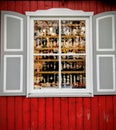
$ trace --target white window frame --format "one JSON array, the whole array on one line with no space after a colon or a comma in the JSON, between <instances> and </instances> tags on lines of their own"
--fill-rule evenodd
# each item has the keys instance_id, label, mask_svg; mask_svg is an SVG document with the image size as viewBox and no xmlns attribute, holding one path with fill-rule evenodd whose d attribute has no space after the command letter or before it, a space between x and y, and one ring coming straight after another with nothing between
<instances>
[{"instance_id":1,"label":"white window frame","mask_svg":"<svg viewBox=\"0 0 116 130\"><path fill-rule=\"evenodd\" d=\"M92 66L92 18L93 12L84 12L82 11L72 10L64 8L52 8L54 9L45 10L41 10L34 12L26 12L27 18L27 97L92 97L93 95L93 85ZM33 87L33 34L32 27L33 29L32 23L35 18L42 19L65 19L67 18L71 20L75 19L79 20L82 19L86 20L87 24L86 33L86 54L86 88L82 89L62 89L61 87L53 89L46 89L48 88L38 90L34 90Z\"/></svg>"}]
</instances>

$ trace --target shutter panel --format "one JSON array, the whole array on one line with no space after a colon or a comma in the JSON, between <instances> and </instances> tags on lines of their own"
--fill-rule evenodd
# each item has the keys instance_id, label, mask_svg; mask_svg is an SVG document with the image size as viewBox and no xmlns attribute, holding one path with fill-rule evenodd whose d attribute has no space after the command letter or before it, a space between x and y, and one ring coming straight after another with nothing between
<instances>
[{"instance_id":1,"label":"shutter panel","mask_svg":"<svg viewBox=\"0 0 116 130\"><path fill-rule=\"evenodd\" d=\"M26 56L27 52L26 41L26 20L26 16L23 15L18 13L7 11L2 11L1 14L1 54L1 58L0 63L1 61L0 67L1 72L0 74L1 78L0 85L0 95L25 95L26 93L26 73L27 75L26 68Z\"/></svg>"},{"instance_id":2,"label":"shutter panel","mask_svg":"<svg viewBox=\"0 0 116 130\"><path fill-rule=\"evenodd\" d=\"M93 17L93 48L94 46L93 51L93 84L94 94L97 95L105 95L116 94L116 11L111 11L107 12L98 14Z\"/></svg>"}]
</instances>

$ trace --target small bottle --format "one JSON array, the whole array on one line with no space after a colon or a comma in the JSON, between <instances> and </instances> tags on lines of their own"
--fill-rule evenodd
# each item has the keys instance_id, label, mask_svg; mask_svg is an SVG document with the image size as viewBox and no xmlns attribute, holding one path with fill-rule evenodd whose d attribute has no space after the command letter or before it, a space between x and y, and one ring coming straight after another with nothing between
<instances>
[{"instance_id":1,"label":"small bottle","mask_svg":"<svg viewBox=\"0 0 116 130\"><path fill-rule=\"evenodd\" d=\"M66 68L67 72L68 71L70 70L70 66L69 63L67 63Z\"/></svg>"},{"instance_id":2,"label":"small bottle","mask_svg":"<svg viewBox=\"0 0 116 130\"><path fill-rule=\"evenodd\" d=\"M73 62L70 62L69 67L70 72L72 69L73 71L72 63Z\"/></svg>"},{"instance_id":3,"label":"small bottle","mask_svg":"<svg viewBox=\"0 0 116 130\"><path fill-rule=\"evenodd\" d=\"M68 74L66 77L66 88L70 88L70 78Z\"/></svg>"},{"instance_id":4,"label":"small bottle","mask_svg":"<svg viewBox=\"0 0 116 130\"><path fill-rule=\"evenodd\" d=\"M42 71L46 71L46 63L47 62L43 63L43 66Z\"/></svg>"},{"instance_id":5,"label":"small bottle","mask_svg":"<svg viewBox=\"0 0 116 130\"><path fill-rule=\"evenodd\" d=\"M54 62L53 70L56 71L56 62Z\"/></svg>"},{"instance_id":6,"label":"small bottle","mask_svg":"<svg viewBox=\"0 0 116 130\"><path fill-rule=\"evenodd\" d=\"M63 62L63 70L66 70L66 62Z\"/></svg>"},{"instance_id":7,"label":"small bottle","mask_svg":"<svg viewBox=\"0 0 116 130\"><path fill-rule=\"evenodd\" d=\"M63 74L62 79L62 87L65 88L66 88L66 79L65 74Z\"/></svg>"},{"instance_id":8,"label":"small bottle","mask_svg":"<svg viewBox=\"0 0 116 130\"><path fill-rule=\"evenodd\" d=\"M49 62L46 62L46 71L49 71Z\"/></svg>"},{"instance_id":9,"label":"small bottle","mask_svg":"<svg viewBox=\"0 0 116 130\"><path fill-rule=\"evenodd\" d=\"M53 69L53 62L49 62L49 71L52 71Z\"/></svg>"}]
</instances>

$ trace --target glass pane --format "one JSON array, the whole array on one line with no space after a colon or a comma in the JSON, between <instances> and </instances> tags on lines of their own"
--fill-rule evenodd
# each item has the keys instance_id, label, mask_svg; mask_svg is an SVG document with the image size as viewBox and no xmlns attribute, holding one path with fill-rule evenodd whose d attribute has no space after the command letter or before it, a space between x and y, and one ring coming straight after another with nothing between
<instances>
[{"instance_id":1,"label":"glass pane","mask_svg":"<svg viewBox=\"0 0 116 130\"><path fill-rule=\"evenodd\" d=\"M43 88L54 88L58 87L59 83L58 85L58 71L59 69L58 56L54 56L50 55L51 56L34 56L34 89Z\"/></svg>"},{"instance_id":2,"label":"glass pane","mask_svg":"<svg viewBox=\"0 0 116 130\"><path fill-rule=\"evenodd\" d=\"M58 37L59 33L59 22L54 20L34 20L34 53L38 54L43 53L58 53L59 39Z\"/></svg>"},{"instance_id":3,"label":"glass pane","mask_svg":"<svg viewBox=\"0 0 116 130\"><path fill-rule=\"evenodd\" d=\"M85 37L86 29L86 21L84 20L69 20L71 21L66 20L62 20L61 23L61 47L62 53L85 53L86 51L86 35Z\"/></svg>"},{"instance_id":4,"label":"glass pane","mask_svg":"<svg viewBox=\"0 0 116 130\"><path fill-rule=\"evenodd\" d=\"M86 62L85 64L86 61L85 56L74 56L70 55L70 56L63 55L62 57L61 55L61 72L62 82L61 80L62 84L62 88L86 88L86 76L85 72L86 70L85 66Z\"/></svg>"}]
</instances>

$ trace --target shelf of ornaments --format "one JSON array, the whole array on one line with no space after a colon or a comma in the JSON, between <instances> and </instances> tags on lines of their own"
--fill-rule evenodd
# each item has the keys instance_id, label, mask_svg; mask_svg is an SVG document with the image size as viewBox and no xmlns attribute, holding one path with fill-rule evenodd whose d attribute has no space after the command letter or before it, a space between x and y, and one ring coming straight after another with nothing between
<instances>
[{"instance_id":1,"label":"shelf of ornaments","mask_svg":"<svg viewBox=\"0 0 116 130\"><path fill-rule=\"evenodd\" d=\"M43 62L60 62L56 59L37 59L39 60L34 60L34 63ZM85 60L81 59L62 59L61 62L75 62L78 61L76 62L81 61L83 62Z\"/></svg>"},{"instance_id":2,"label":"shelf of ornaments","mask_svg":"<svg viewBox=\"0 0 116 130\"><path fill-rule=\"evenodd\" d=\"M42 86L38 84L41 84L39 83L34 82L34 89L38 89L47 88L57 88L55 89L59 88L58 85L59 84L54 82L53 84L55 85L52 86L51 87L49 82L45 83L42 83ZM57 85L57 86L56 87L56 85Z\"/></svg>"},{"instance_id":3,"label":"shelf of ornaments","mask_svg":"<svg viewBox=\"0 0 116 130\"><path fill-rule=\"evenodd\" d=\"M45 47L41 48L37 46L37 48L35 45L34 49L35 53L39 53L35 51L39 51L42 50L40 51L49 50L55 50L53 49L58 50L60 49L57 47L53 47L52 48L50 47L51 48L47 47L43 48ZM62 51L65 50L84 50L85 52L85 47L69 47L71 48L66 47L62 47Z\"/></svg>"},{"instance_id":4,"label":"shelf of ornaments","mask_svg":"<svg viewBox=\"0 0 116 130\"><path fill-rule=\"evenodd\" d=\"M59 83L53 83L56 84L53 86L48 85L51 83L42 83L43 86L40 86L38 82L37 84L35 81L34 85L34 89L38 89L49 88L54 88L58 89L59 87L57 86L55 85ZM66 88L75 89L80 88L78 89L86 88L85 85L86 84L80 84L78 85L77 83L77 86L73 86L73 84L71 84L67 87L66 85L61 88Z\"/></svg>"},{"instance_id":5,"label":"shelf of ornaments","mask_svg":"<svg viewBox=\"0 0 116 130\"><path fill-rule=\"evenodd\" d=\"M80 46L76 47L63 47L61 48L63 53L63 50L69 51L70 54L71 52L70 51L72 50L72 53L75 53L75 50L80 50L84 52L85 52L85 46L81 47Z\"/></svg>"},{"instance_id":6,"label":"shelf of ornaments","mask_svg":"<svg viewBox=\"0 0 116 130\"><path fill-rule=\"evenodd\" d=\"M39 39L37 38L41 39L45 39L46 37L46 39L55 38L59 38L59 35L44 35L40 36L34 36L34 40ZM85 36L85 34L83 32L82 35L80 31L79 36L77 35L72 35L74 34L70 35L61 35L61 38L68 38L66 39L81 37L79 38L84 38Z\"/></svg>"},{"instance_id":7,"label":"shelf of ornaments","mask_svg":"<svg viewBox=\"0 0 116 130\"><path fill-rule=\"evenodd\" d=\"M62 22L61 26L67 26L71 27L72 26L76 27L80 26L81 28L81 25L79 24L74 24L70 23L64 24Z\"/></svg>"},{"instance_id":8,"label":"shelf of ornaments","mask_svg":"<svg viewBox=\"0 0 116 130\"><path fill-rule=\"evenodd\" d=\"M42 50L51 50L55 49L58 50L60 48L56 47L43 47L43 48L39 46L38 48L38 46L34 46L34 50L36 51L40 50L44 51Z\"/></svg>"},{"instance_id":9,"label":"shelf of ornaments","mask_svg":"<svg viewBox=\"0 0 116 130\"><path fill-rule=\"evenodd\" d=\"M79 24L73 23L75 24L71 23L64 23L66 24L62 23L61 26L67 26L72 27L70 26L79 27L79 26L82 27L81 24ZM58 26L59 25L55 25L51 24L52 25L47 25L47 27L53 27L53 28ZM41 26L40 25L40 27L41 27ZM83 25L83 27L84 27L84 26Z\"/></svg>"},{"instance_id":10,"label":"shelf of ornaments","mask_svg":"<svg viewBox=\"0 0 116 130\"><path fill-rule=\"evenodd\" d=\"M36 76L42 74L58 74L60 72L58 71L42 71L38 72L34 72L34 76ZM70 70L72 71L61 71L61 74L85 74L85 71L77 71L79 70L74 71Z\"/></svg>"},{"instance_id":11,"label":"shelf of ornaments","mask_svg":"<svg viewBox=\"0 0 116 130\"><path fill-rule=\"evenodd\" d=\"M34 60L34 63L41 62L60 62L56 59L37 59L39 60Z\"/></svg>"}]
</instances>

